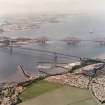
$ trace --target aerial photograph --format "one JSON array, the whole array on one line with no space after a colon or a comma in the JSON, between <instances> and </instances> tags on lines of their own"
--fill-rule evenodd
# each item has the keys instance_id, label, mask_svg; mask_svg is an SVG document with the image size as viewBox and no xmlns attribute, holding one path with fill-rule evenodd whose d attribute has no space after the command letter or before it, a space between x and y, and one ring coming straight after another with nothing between
<instances>
[{"instance_id":1,"label":"aerial photograph","mask_svg":"<svg viewBox=\"0 0 105 105\"><path fill-rule=\"evenodd\" d=\"M105 105L105 0L0 0L0 105Z\"/></svg>"}]
</instances>

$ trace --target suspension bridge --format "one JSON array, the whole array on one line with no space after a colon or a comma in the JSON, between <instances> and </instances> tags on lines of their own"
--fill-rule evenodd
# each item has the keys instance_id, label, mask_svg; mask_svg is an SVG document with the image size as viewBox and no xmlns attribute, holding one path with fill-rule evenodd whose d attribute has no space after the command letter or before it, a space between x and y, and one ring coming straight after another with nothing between
<instances>
[{"instance_id":1,"label":"suspension bridge","mask_svg":"<svg viewBox=\"0 0 105 105\"><path fill-rule=\"evenodd\" d=\"M44 53L48 55L49 54L52 54L53 55L53 59L56 64L58 60L58 56L68 59L73 59L78 60L82 62L95 62L99 63L97 62L104 63L105 63L105 59L93 58L86 57L80 56L82 57L70 54L66 54L59 52L51 51L34 48L26 47L10 47L9 46L11 55L13 53L13 49L18 49L26 51L37 52L39 52ZM50 55L50 56L51 56L52 55Z\"/></svg>"}]
</instances>

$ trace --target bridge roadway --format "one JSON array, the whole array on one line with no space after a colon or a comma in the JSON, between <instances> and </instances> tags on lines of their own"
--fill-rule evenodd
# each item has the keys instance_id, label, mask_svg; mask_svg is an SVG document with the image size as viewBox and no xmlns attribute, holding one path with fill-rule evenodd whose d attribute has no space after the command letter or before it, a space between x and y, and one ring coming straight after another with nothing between
<instances>
[{"instance_id":1,"label":"bridge roadway","mask_svg":"<svg viewBox=\"0 0 105 105\"><path fill-rule=\"evenodd\" d=\"M73 58L77 59L81 61L85 61L88 60L101 63L105 63L105 59L93 58L82 57L74 55L66 54L64 54L59 52L47 51L49 50L36 49L25 47L15 47L15 48L24 50L29 51L34 51L48 53L53 54L57 56L58 55L65 56L66 57Z\"/></svg>"}]
</instances>

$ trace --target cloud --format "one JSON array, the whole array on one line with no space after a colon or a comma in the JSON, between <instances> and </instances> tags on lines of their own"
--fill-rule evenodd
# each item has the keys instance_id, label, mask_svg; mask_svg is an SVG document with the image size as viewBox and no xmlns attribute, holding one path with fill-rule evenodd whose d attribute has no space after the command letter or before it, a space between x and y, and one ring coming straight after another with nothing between
<instances>
[{"instance_id":1,"label":"cloud","mask_svg":"<svg viewBox=\"0 0 105 105\"><path fill-rule=\"evenodd\" d=\"M92 13L96 12L97 13L101 13L99 12L105 13L105 0L0 0L0 14L13 13L32 13L30 12L34 13L47 12L61 12L59 13L63 12L76 13Z\"/></svg>"}]
</instances>

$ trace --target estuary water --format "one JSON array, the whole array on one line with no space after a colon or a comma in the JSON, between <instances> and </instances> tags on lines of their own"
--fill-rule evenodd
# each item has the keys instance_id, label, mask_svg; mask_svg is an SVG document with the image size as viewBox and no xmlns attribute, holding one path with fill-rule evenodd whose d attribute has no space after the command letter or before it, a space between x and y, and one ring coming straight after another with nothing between
<instances>
[{"instance_id":1,"label":"estuary water","mask_svg":"<svg viewBox=\"0 0 105 105\"><path fill-rule=\"evenodd\" d=\"M4 29L5 30L1 35L2 36L15 37L32 37L34 38L40 36L45 36L49 37L50 41L45 45L42 45L37 43L33 44L25 45L23 47L33 48L34 49L38 49L56 52L73 55L81 57L93 57L93 58L104 54L105 52L105 46L102 46L98 44L100 43L90 42L86 41L88 42L83 41L77 45L73 46L74 45L68 45L64 42L60 41L61 40L65 38L65 37L72 36L78 37L85 40L90 40L98 38L105 37L105 16L95 15L83 15L79 14L81 15L53 15L29 16L26 20L26 17L24 17L17 19L17 17L2 17L0 21L1 23L0 28ZM22 64L26 70L37 74L38 73L38 69L36 68L40 61L41 62L54 62L54 55L49 53L33 51L18 49L20 48L13 48L13 53L11 54L9 48L0 48L0 81L8 80L8 78L15 74L17 71L17 66L18 64ZM60 63L64 63L78 60L79 59L70 58L59 55L58 56L58 62ZM18 23L18 28L27 27L21 30L17 30L14 28ZM52 21L52 19L56 19ZM26 25L31 24L28 26ZM7 30L9 30L10 31L5 31Z\"/></svg>"}]
</instances>

